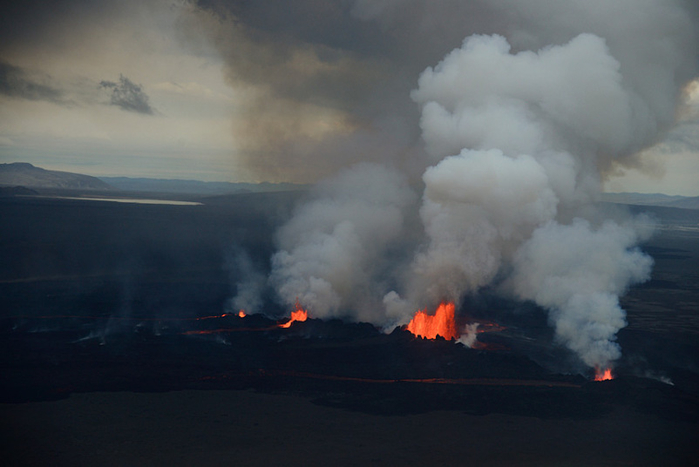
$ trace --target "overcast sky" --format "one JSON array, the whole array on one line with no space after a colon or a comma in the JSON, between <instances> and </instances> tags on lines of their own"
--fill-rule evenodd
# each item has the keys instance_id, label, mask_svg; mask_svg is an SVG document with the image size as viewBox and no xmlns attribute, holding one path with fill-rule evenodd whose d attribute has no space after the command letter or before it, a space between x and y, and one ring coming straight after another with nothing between
<instances>
[{"instance_id":1,"label":"overcast sky","mask_svg":"<svg viewBox=\"0 0 699 467\"><path fill-rule=\"evenodd\" d=\"M398 167L417 178L429 163L419 129L420 109L409 95L424 68L435 65L472 33L503 34L517 50L534 50L568 41L577 33L592 32L607 39L613 52L626 53L624 28L647 27L629 9L628 24L621 24L610 33L600 1L583 2L585 11L564 11L555 2L530 0L528 10L519 10L512 0L457 1L386 0L326 1L319 0L250 2L239 0L185 0L117 1L60 0L16 2L2 11L0 27L0 162L24 161L47 168L97 175L235 181L278 181L313 182L359 161L378 160ZM699 196L699 85L690 83L697 71L680 63L676 78L687 82L674 127L667 123L657 144L619 162L607 175L606 189ZM652 13L667 31L688 31L678 35L682 51L692 56L697 36L687 22L696 23L696 15L681 2L667 1L673 8ZM565 31L554 28L556 21L543 21L549 16L567 20ZM645 1L620 3L642 8L659 2Z\"/></svg>"}]
</instances>

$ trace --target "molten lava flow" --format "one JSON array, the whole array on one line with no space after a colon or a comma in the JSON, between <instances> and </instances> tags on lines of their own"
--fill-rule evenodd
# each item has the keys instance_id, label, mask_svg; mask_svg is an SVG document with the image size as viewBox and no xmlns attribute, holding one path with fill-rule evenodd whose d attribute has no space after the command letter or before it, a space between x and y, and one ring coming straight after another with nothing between
<instances>
[{"instance_id":1,"label":"molten lava flow","mask_svg":"<svg viewBox=\"0 0 699 467\"><path fill-rule=\"evenodd\" d=\"M290 320L284 324L278 325L282 328L289 328L293 322L298 321L300 322L308 320L308 312L301 307L297 300L295 306L296 309L291 314Z\"/></svg>"},{"instance_id":2,"label":"molten lava flow","mask_svg":"<svg viewBox=\"0 0 699 467\"><path fill-rule=\"evenodd\" d=\"M275 370L269 371L259 370L263 376L272 376L279 375L303 378L337 381L348 381L365 383L382 384L408 383L427 384L461 385L484 386L527 386L581 388L580 385L568 381L528 380L524 380L497 378L424 378L380 379L335 375L318 374L306 372L299 372L291 370ZM203 379L215 379L212 377L206 377Z\"/></svg>"},{"instance_id":3,"label":"molten lava flow","mask_svg":"<svg viewBox=\"0 0 699 467\"><path fill-rule=\"evenodd\" d=\"M612 372L611 368L607 368L604 370L599 369L601 368L596 368L595 370L595 374L594 381L603 381L612 380L613 378Z\"/></svg>"},{"instance_id":4,"label":"molten lava flow","mask_svg":"<svg viewBox=\"0 0 699 467\"><path fill-rule=\"evenodd\" d=\"M507 329L506 327L497 323L480 319L479 319L477 331L475 331L479 334L483 333L496 332L501 332Z\"/></svg>"},{"instance_id":5,"label":"molten lava flow","mask_svg":"<svg viewBox=\"0 0 699 467\"><path fill-rule=\"evenodd\" d=\"M433 316L427 314L426 310L417 312L411 321L407 324L407 330L417 336L429 339L435 339L438 335L448 340L458 339L459 337L455 321L455 307L454 303L441 303Z\"/></svg>"},{"instance_id":6,"label":"molten lava flow","mask_svg":"<svg viewBox=\"0 0 699 467\"><path fill-rule=\"evenodd\" d=\"M243 318L247 316L244 310L241 309L238 313L238 317Z\"/></svg>"},{"instance_id":7,"label":"molten lava flow","mask_svg":"<svg viewBox=\"0 0 699 467\"><path fill-rule=\"evenodd\" d=\"M199 317L193 319L195 320L201 320L218 319L223 318L230 315L228 314L230 313L224 313L220 315L214 315Z\"/></svg>"}]
</instances>

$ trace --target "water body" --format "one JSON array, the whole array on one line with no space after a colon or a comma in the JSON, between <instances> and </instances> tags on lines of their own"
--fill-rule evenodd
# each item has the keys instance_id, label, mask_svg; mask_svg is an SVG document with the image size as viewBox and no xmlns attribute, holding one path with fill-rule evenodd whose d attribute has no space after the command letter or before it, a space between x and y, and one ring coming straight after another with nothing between
<instances>
[{"instance_id":1,"label":"water body","mask_svg":"<svg viewBox=\"0 0 699 467\"><path fill-rule=\"evenodd\" d=\"M165 205L203 205L203 203L188 201L171 200L161 199L121 198L82 197L54 196L32 196L30 197L37 198L63 199L70 200L99 201L104 201L122 203L142 204Z\"/></svg>"}]
</instances>

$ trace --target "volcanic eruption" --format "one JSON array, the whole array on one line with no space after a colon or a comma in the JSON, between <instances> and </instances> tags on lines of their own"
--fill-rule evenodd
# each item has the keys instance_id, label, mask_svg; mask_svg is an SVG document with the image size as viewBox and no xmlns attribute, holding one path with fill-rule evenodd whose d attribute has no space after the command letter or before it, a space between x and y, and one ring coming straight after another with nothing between
<instances>
[{"instance_id":1,"label":"volcanic eruption","mask_svg":"<svg viewBox=\"0 0 699 467\"><path fill-rule=\"evenodd\" d=\"M280 324L280 328L289 328L295 322L302 322L308 320L308 312L302 308L297 299L295 306L295 310L291 312L290 318L286 323Z\"/></svg>"},{"instance_id":2,"label":"volcanic eruption","mask_svg":"<svg viewBox=\"0 0 699 467\"><path fill-rule=\"evenodd\" d=\"M595 368L595 372L594 381L603 381L612 380L613 378L612 369L610 368L603 369L599 368Z\"/></svg>"},{"instance_id":3,"label":"volcanic eruption","mask_svg":"<svg viewBox=\"0 0 699 467\"><path fill-rule=\"evenodd\" d=\"M637 247L653 233L654 223L649 218L601 209L597 202L605 178L613 172L640 165L639 152L653 145L674 122L683 87L694 77L695 28L679 4L648 0L642 10L627 2L633 18L617 5L598 4L593 9L574 2L478 2L500 22L478 24L478 18L490 18L476 7L463 6L464 23L442 29L434 25L451 24L443 11L426 3L415 11L432 12L438 20L425 23L416 14L400 14L386 2L370 7L368 2L358 2L352 10L352 21L375 22L391 31L420 30L435 42L400 35L370 48L390 54L397 46L402 52L393 57L396 82L403 83L406 70L419 68L408 91L405 86L396 86L403 96L357 81L352 103L337 101L320 89L323 99L314 99L344 114L329 131L311 139L301 126L299 135L271 132L284 149L302 147L324 168L337 161L341 168L315 186L278 233L268 282L286 307L298 300L301 307L312 309L315 317L368 322L389 331L403 325L417 335L456 339L460 335L450 317L441 331L427 330L435 323L461 312L463 300L486 291L511 300L531 303L546 311L558 345L575 355L587 369L608 368L622 355L615 334L627 324L619 299L630 286L649 280L653 260ZM323 43L323 34L299 36L312 51L335 47L337 61L306 70L332 80L361 58L367 47L353 50L351 44ZM250 60L251 69L237 70L236 78L247 82L246 72L268 85L260 99L304 99L309 91L264 75ZM411 100L418 107L421 145L408 144L411 123L398 109ZM385 106L369 105L381 92L385 91ZM344 89L345 81L332 83Z\"/></svg>"},{"instance_id":4,"label":"volcanic eruption","mask_svg":"<svg viewBox=\"0 0 699 467\"><path fill-rule=\"evenodd\" d=\"M459 335L456 325L455 318L455 307L454 303L441 303L437 309L434 315L427 314L427 310L422 311L418 311L406 327L407 330L417 336L429 339L435 339L438 335L447 340L458 339Z\"/></svg>"}]
</instances>

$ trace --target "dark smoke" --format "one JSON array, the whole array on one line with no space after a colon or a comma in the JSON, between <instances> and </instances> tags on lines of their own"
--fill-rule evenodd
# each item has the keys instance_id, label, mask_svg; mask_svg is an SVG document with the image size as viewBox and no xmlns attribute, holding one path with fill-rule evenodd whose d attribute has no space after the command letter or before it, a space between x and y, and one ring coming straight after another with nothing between
<instances>
[{"instance_id":1,"label":"dark smoke","mask_svg":"<svg viewBox=\"0 0 699 467\"><path fill-rule=\"evenodd\" d=\"M45 76L41 77L35 77L30 73L23 69L5 62L0 61L0 94L15 98L31 100L41 100L56 103L64 103L65 99L64 92L48 83L49 78Z\"/></svg>"},{"instance_id":2,"label":"dark smoke","mask_svg":"<svg viewBox=\"0 0 699 467\"><path fill-rule=\"evenodd\" d=\"M262 4L254 2L200 2L200 8L182 22L195 32L205 29L228 64L227 76L232 86L246 97L233 129L239 148L238 157L262 179L313 182L360 161L380 161L392 163L412 172L416 176L425 165L416 158L420 150L416 113L411 102L405 97L413 86L415 77L429 62L425 57L417 62L400 57L406 52L396 36L386 33L380 25L360 18L351 2L330 2L302 1L292 3L275 1Z\"/></svg>"},{"instance_id":3,"label":"dark smoke","mask_svg":"<svg viewBox=\"0 0 699 467\"><path fill-rule=\"evenodd\" d=\"M511 0L473 1L442 0L434 2L422 0L348 1L249 2L225 1L197 1L181 23L189 36L207 35L228 63L227 74L232 85L247 97L233 130L240 145L238 156L263 179L310 182L359 161L383 161L397 166L417 177L427 165L417 133L417 115L405 96L414 88L417 75L472 34L502 34L515 52L565 44L581 33L590 33L605 39L613 57L620 62L622 79L644 98L643 108L633 108L640 116L653 114L647 123L651 132L638 132L635 150L654 141L673 122L678 88L693 76L695 63L690 59L697 45L692 17L696 13L682 2L641 1L599 2L588 4L542 0L517 1ZM634 150L604 168L607 172L617 164L638 166Z\"/></svg>"},{"instance_id":4,"label":"dark smoke","mask_svg":"<svg viewBox=\"0 0 699 467\"><path fill-rule=\"evenodd\" d=\"M143 90L141 86L134 84L131 80L121 74L118 82L104 81L100 81L100 88L111 90L110 97L110 104L118 107L126 111L134 112L149 115L154 115L154 110L149 103L149 98Z\"/></svg>"}]
</instances>

